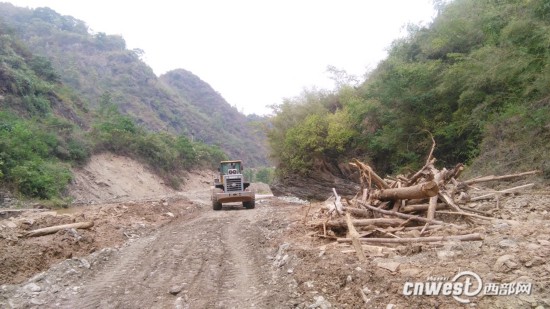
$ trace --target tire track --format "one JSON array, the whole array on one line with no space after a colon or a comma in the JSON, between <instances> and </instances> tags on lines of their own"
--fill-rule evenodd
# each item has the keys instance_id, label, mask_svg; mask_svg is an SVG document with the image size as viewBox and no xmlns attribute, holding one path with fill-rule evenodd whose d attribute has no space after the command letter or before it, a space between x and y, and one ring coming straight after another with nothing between
<instances>
[{"instance_id":1,"label":"tire track","mask_svg":"<svg viewBox=\"0 0 550 309\"><path fill-rule=\"evenodd\" d=\"M83 292L78 294L66 304L66 308L117 308L122 307L126 308L137 299L136 294L145 293L149 295L158 288L156 279L160 279L159 274L165 272L164 265L165 259L173 259L174 245L182 247L184 252L190 244L190 239L175 244L174 243L162 241L173 232L174 226L172 225L167 229L162 229L150 236L138 239L129 243L120 250L117 258L108 261L104 268L99 271L92 277L85 281L81 288Z\"/></svg>"},{"instance_id":2,"label":"tire track","mask_svg":"<svg viewBox=\"0 0 550 309\"><path fill-rule=\"evenodd\" d=\"M107 262L102 269L98 269L93 277L85 278L79 292L61 304L67 308L171 308L176 304L182 308L265 308L262 294L260 290L269 284L262 275L262 263L268 263L258 243L258 236L261 232L257 224L260 219L265 217L267 210L255 209L214 212L205 211L198 217L188 222L176 221L160 229L152 235L133 241L121 249L116 257ZM169 292L174 286L178 287L173 296Z\"/></svg>"},{"instance_id":3,"label":"tire track","mask_svg":"<svg viewBox=\"0 0 550 309\"><path fill-rule=\"evenodd\" d=\"M67 304L67 308L112 308L117 307L116 299L118 299L117 295L120 288L121 278L132 270L139 261L139 255L137 253L142 251L156 239L156 234L136 241L123 249L127 250L121 250L120 255L117 259L113 259L102 271L94 277L90 283L83 286L84 290L84 294L73 300Z\"/></svg>"}]
</instances>

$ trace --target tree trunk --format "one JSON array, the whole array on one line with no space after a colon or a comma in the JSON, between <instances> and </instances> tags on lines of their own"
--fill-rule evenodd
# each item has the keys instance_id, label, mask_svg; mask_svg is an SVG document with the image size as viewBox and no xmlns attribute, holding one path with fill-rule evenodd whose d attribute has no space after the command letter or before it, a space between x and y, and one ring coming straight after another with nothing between
<instances>
[{"instance_id":1,"label":"tree trunk","mask_svg":"<svg viewBox=\"0 0 550 309\"><path fill-rule=\"evenodd\" d=\"M461 235L451 236L436 236L426 237L404 238L363 238L359 239L363 242L372 243L406 243L429 242L433 242L453 240L468 241L476 241L483 240L483 237L478 233L474 233L472 234ZM351 239L347 238L340 238L336 241L341 242L351 242Z\"/></svg>"},{"instance_id":2,"label":"tree trunk","mask_svg":"<svg viewBox=\"0 0 550 309\"><path fill-rule=\"evenodd\" d=\"M75 223L55 226L44 228L34 230L30 231L25 235L28 237L34 237L46 235L55 233L58 231L65 229L73 228L78 229L87 229L93 226L95 224L92 222L78 222L80 223Z\"/></svg>"},{"instance_id":3,"label":"tree trunk","mask_svg":"<svg viewBox=\"0 0 550 309\"><path fill-rule=\"evenodd\" d=\"M499 176L494 176L494 175L477 178L465 181L463 182L468 185L478 183L491 181L498 180L503 180L510 179L523 176L532 175L533 175L540 172L541 171L535 170L531 171L522 173L514 174Z\"/></svg>"},{"instance_id":4,"label":"tree trunk","mask_svg":"<svg viewBox=\"0 0 550 309\"><path fill-rule=\"evenodd\" d=\"M401 208L401 212L406 213L408 213L418 211L424 211L428 210L429 206L429 204L416 204L414 205L407 205ZM436 206L436 210L445 209L447 208L447 205L444 203L438 203Z\"/></svg>"},{"instance_id":5,"label":"tree trunk","mask_svg":"<svg viewBox=\"0 0 550 309\"><path fill-rule=\"evenodd\" d=\"M356 254L360 262L364 262L365 260L365 255L362 248L361 243L359 239L359 234L356 230L352 222L351 217L349 213L346 213L346 219L348 230L349 236L356 251Z\"/></svg>"},{"instance_id":6,"label":"tree trunk","mask_svg":"<svg viewBox=\"0 0 550 309\"><path fill-rule=\"evenodd\" d=\"M435 220L429 220L423 217L405 214L404 213L389 211L377 208L367 204L360 204L369 209L383 214L390 215L402 218L409 220L413 220L418 221L425 223L441 224L444 225L448 223L444 223L446 222ZM455 224L447 224L449 225L453 225Z\"/></svg>"},{"instance_id":7,"label":"tree trunk","mask_svg":"<svg viewBox=\"0 0 550 309\"><path fill-rule=\"evenodd\" d=\"M385 201L389 200L410 199L417 199L431 197L436 195L440 191L437 185L433 180L428 182L419 184L414 186L408 187L389 189L378 190L372 193L371 197L380 200Z\"/></svg>"},{"instance_id":8,"label":"tree trunk","mask_svg":"<svg viewBox=\"0 0 550 309\"><path fill-rule=\"evenodd\" d=\"M438 197L437 195L430 198L428 210L427 215L427 219L429 220L433 220L435 217L435 213L438 202Z\"/></svg>"},{"instance_id":9,"label":"tree trunk","mask_svg":"<svg viewBox=\"0 0 550 309\"><path fill-rule=\"evenodd\" d=\"M354 226L368 226L370 225L383 227L392 226L397 226L405 223L405 221L397 218L378 218L374 219L353 219L352 222ZM345 219L340 219L336 220L332 220L325 223L327 227L342 227L347 228L347 223ZM325 221L320 222L310 224L313 226L322 226Z\"/></svg>"}]
</instances>

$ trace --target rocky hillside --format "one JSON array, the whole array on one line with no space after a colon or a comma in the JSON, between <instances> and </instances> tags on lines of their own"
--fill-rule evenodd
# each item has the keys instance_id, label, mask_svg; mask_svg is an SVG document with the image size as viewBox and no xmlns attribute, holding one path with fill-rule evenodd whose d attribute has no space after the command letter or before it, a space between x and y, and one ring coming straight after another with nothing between
<instances>
[{"instance_id":1,"label":"rocky hillside","mask_svg":"<svg viewBox=\"0 0 550 309\"><path fill-rule=\"evenodd\" d=\"M264 142L266 138L257 121L253 121L228 104L223 97L208 84L192 73L183 69L177 69L160 76L160 81L169 88L174 91L181 101L188 102L191 106L187 109L195 116L189 122L192 129L191 136L207 143L215 143L223 149L229 149L234 158L244 158L253 165L266 165L267 146Z\"/></svg>"},{"instance_id":2,"label":"rocky hillside","mask_svg":"<svg viewBox=\"0 0 550 309\"><path fill-rule=\"evenodd\" d=\"M15 206L13 197L43 199L59 205L67 204L67 185L77 180L72 172L73 168L83 165L96 153L110 152L133 158L161 177L167 185L177 188L183 180L177 176L185 169L213 166L219 161L227 158L226 154L216 146L210 146L182 135L151 131L129 116L122 113L120 105L115 104L116 98L110 91L100 95L98 108L91 109L81 94L62 81L62 75L47 58L33 53L23 41L15 35L15 31L0 21L0 207Z\"/></svg>"},{"instance_id":3,"label":"rocky hillside","mask_svg":"<svg viewBox=\"0 0 550 309\"><path fill-rule=\"evenodd\" d=\"M27 45L30 51L49 60L55 70L59 73L60 81L71 87L90 109L95 110L100 104L101 98L108 95L113 103L117 105L122 112L137 120L139 124L156 131L166 131L191 137L210 144L220 146L231 157L238 157L253 165L267 165L267 156L261 135L253 134L245 116L232 108L215 90L195 76L182 74L187 77L177 81L171 77L185 71L171 72L164 77L162 82L146 64L140 59L143 54L142 50L127 50L125 41L121 36L90 32L85 22L69 16L63 16L48 8L29 9L16 7L7 3L0 3L0 18L15 36ZM206 111L207 107L224 112L220 114L215 113L213 118ZM219 130L228 126L236 129Z\"/></svg>"}]
</instances>

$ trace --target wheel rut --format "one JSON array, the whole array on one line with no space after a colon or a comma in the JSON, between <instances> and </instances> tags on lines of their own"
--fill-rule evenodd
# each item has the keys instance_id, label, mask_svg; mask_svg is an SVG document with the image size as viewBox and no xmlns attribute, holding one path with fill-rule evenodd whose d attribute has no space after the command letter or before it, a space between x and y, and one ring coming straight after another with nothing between
<instances>
[{"instance_id":1,"label":"wheel rut","mask_svg":"<svg viewBox=\"0 0 550 309\"><path fill-rule=\"evenodd\" d=\"M256 224L263 215L261 209L243 210L216 211L205 211L198 217L189 221L175 221L161 228L151 235L128 243L120 249L115 257L103 263L92 276L83 279L80 286L71 297L60 302L62 307L83 308L266 308L264 298L268 283L264 278L263 273L268 261L265 253L268 248L262 248L256 243L260 232Z\"/></svg>"}]
</instances>

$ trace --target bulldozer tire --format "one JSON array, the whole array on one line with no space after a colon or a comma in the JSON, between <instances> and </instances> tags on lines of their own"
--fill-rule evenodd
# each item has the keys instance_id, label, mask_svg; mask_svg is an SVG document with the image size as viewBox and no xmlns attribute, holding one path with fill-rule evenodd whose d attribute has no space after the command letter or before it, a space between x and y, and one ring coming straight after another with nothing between
<instances>
[{"instance_id":1,"label":"bulldozer tire","mask_svg":"<svg viewBox=\"0 0 550 309\"><path fill-rule=\"evenodd\" d=\"M253 201L243 202L243 206L247 209L254 209L255 207L255 200L251 200Z\"/></svg>"},{"instance_id":2,"label":"bulldozer tire","mask_svg":"<svg viewBox=\"0 0 550 309\"><path fill-rule=\"evenodd\" d=\"M216 202L218 201L213 200L212 203L213 207L214 208L212 209L217 211L222 209L222 203Z\"/></svg>"}]
</instances>

